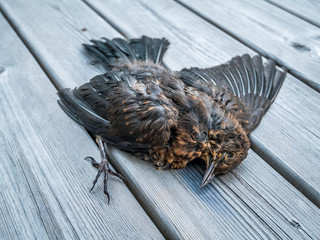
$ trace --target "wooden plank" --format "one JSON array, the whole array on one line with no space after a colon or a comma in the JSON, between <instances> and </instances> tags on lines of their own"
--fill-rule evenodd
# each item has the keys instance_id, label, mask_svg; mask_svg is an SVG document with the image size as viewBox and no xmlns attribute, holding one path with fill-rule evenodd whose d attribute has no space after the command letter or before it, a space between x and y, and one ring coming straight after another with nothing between
<instances>
[{"instance_id":1,"label":"wooden plank","mask_svg":"<svg viewBox=\"0 0 320 240\"><path fill-rule=\"evenodd\" d=\"M320 168L319 164L320 146L320 127L318 123L320 119L320 102L319 93L313 90L289 74L274 104L264 118L260 126L252 135L252 139L255 149L260 155L265 156L266 160L315 203L320 207ZM109 6L101 0L93 0L88 3L109 21L116 25L128 36L138 36L144 34L155 36L166 36L172 43L169 50L165 56L165 63L173 69L180 69L184 67L197 66L208 67L227 61L236 55L248 52L254 54L251 50L231 37L172 1L166 1L153 5L146 1L134 2L129 5L125 1L112 1ZM121 13L124 5L128 5L132 10L123 17ZM145 12L139 18L135 17L137 12Z\"/></svg>"},{"instance_id":2,"label":"wooden plank","mask_svg":"<svg viewBox=\"0 0 320 240\"><path fill-rule=\"evenodd\" d=\"M100 183L93 193L89 193L89 187L97 171L89 163L82 159L89 154L98 157L97 147L93 141L88 141L90 136L64 114L56 103L56 90L35 60L3 17L0 14L0 32L4 33L1 38L0 47L0 100L1 104L0 113L0 156L1 160L0 169L1 182L0 187L0 239L125 239L129 237L135 239L163 239L161 234L125 185L120 181L111 179L110 190L112 204L108 205Z\"/></svg>"},{"instance_id":3,"label":"wooden plank","mask_svg":"<svg viewBox=\"0 0 320 240\"><path fill-rule=\"evenodd\" d=\"M320 91L320 81L319 77L320 71L320 50L319 46L320 42L320 29L317 27L279 8L264 1L256 1L244 0L240 1L234 0L218 1L204 0L200 1L184 0L177 0L201 16L242 42L246 45L264 55L277 59L278 62L288 68L290 72L318 91Z\"/></svg>"},{"instance_id":4,"label":"wooden plank","mask_svg":"<svg viewBox=\"0 0 320 240\"><path fill-rule=\"evenodd\" d=\"M320 2L316 0L297 0L293 1L287 0L280 0L282 1L276 0L264 0L275 5L307 21L315 25L316 26L320 27Z\"/></svg>"},{"instance_id":5,"label":"wooden plank","mask_svg":"<svg viewBox=\"0 0 320 240\"><path fill-rule=\"evenodd\" d=\"M111 148L109 153L113 156L112 163L129 180L129 186L167 238L176 239L238 239L255 238L259 239L276 238L310 239L319 235L320 212L317 208L252 151L247 159L237 170L232 173L218 178L206 188L199 189L202 170L196 166L192 166L180 171L156 171L150 163L139 161L127 154ZM16 0L9 3L2 3L1 7L29 46L35 53L40 62L61 86L72 87L72 82L79 84L86 80L81 72L91 68L86 59L80 50L82 39L76 35L82 34L86 37L99 36L113 37L112 32L104 30L110 26L82 3L74 1L65 1L55 2L56 8L44 7L34 0L27 3L21 0ZM181 45L172 44L165 62L171 66L175 61L182 64L189 56L185 56L185 42L192 52L200 48L192 44L192 37L189 42L185 35L169 21L159 21L151 11L143 11L144 25L136 26L137 16L143 8L136 8L137 2L109 1L104 6L120 16L126 16L128 27L136 36L142 34L142 27L145 34L149 34L153 31L159 31L158 35L164 35L175 41L179 39ZM81 26L71 28L64 22L68 22L70 18L83 20ZM55 43L61 41L62 37L68 40L68 44L63 45L57 50ZM50 28L55 34L49 40L48 31L38 30ZM80 27L87 27L87 32L79 32ZM46 15L33 14L41 9ZM169 58L173 53L177 53L177 57ZM79 71L68 71L68 69L79 69ZM165 5L170 9L172 2ZM53 18L54 14L60 17ZM179 16L185 20L184 15ZM164 5L159 2L159 7ZM71 56L66 60L66 55ZM165 26L169 26L169 31Z\"/></svg>"}]
</instances>

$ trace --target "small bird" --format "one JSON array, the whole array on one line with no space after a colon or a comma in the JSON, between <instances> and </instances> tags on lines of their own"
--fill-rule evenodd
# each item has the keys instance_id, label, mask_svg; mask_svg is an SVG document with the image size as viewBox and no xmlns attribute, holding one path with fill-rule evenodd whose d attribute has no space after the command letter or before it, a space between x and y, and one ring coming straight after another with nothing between
<instances>
[{"instance_id":1,"label":"small bird","mask_svg":"<svg viewBox=\"0 0 320 240\"><path fill-rule=\"evenodd\" d=\"M105 69L105 73L94 77L88 82L75 89L64 89L58 92L59 98L58 102L60 106L71 118L84 127L95 136L101 155L101 163L97 163L93 158L89 157L93 165L99 169L90 192L94 187L101 174L104 173L104 192L110 202L110 198L107 189L108 174L114 175L125 181L123 176L110 170L106 147L112 145L146 160L153 162L157 169L178 169L183 168L190 162L197 159L204 160L206 170L202 180L201 187L206 186L217 174L225 174L236 167L246 158L250 145L249 135L257 126L277 95L285 78L286 68L277 68L274 60L270 59L263 63L261 56L256 55L252 57L247 54L235 57L225 64L209 68L191 68L178 71L171 71L162 62L163 56L169 45L169 41L164 38L160 39L143 36L139 38L127 40L118 38L112 39L91 40L92 44L84 44L86 51L93 60L92 64L101 64Z\"/></svg>"}]
</instances>

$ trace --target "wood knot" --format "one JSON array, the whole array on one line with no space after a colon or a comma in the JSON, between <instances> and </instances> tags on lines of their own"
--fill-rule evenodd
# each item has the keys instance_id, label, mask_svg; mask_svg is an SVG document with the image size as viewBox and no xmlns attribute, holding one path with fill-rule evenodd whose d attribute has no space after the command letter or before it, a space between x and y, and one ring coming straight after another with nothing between
<instances>
[{"instance_id":1,"label":"wood knot","mask_svg":"<svg viewBox=\"0 0 320 240\"><path fill-rule=\"evenodd\" d=\"M291 46L301 52L307 52L311 51L311 49L303 44L297 42L293 42L292 41Z\"/></svg>"}]
</instances>

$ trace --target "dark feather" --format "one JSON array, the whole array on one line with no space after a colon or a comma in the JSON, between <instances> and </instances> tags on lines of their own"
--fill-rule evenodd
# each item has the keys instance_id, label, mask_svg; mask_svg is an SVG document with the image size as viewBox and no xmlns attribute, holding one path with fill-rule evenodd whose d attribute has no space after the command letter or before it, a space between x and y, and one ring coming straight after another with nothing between
<instances>
[{"instance_id":1,"label":"dark feather","mask_svg":"<svg viewBox=\"0 0 320 240\"><path fill-rule=\"evenodd\" d=\"M111 126L110 122L104 119L94 112L87 103L78 98L74 95L74 91L76 92L77 90L64 89L58 93L61 100L62 101L58 101L59 104L66 113L74 120L87 129L91 132L97 135L110 133L110 126Z\"/></svg>"},{"instance_id":2,"label":"dark feather","mask_svg":"<svg viewBox=\"0 0 320 240\"><path fill-rule=\"evenodd\" d=\"M226 104L227 104L226 109L235 110L234 105L228 107L228 104L234 104L234 101L231 101L233 95L239 98L239 106L243 113L243 116L237 116L241 119L243 119L243 124L250 133L259 123L262 117L271 105L280 89L286 74L286 68L281 70L277 69L274 60L268 60L264 66L260 55L256 55L252 58L247 54L240 57L238 56L234 58L229 62L212 68L202 69L197 68L183 69L180 73L181 80L188 85L211 94L210 89L210 84L214 84L222 89L225 88L229 89L231 95L226 92L223 99Z\"/></svg>"},{"instance_id":3,"label":"dark feather","mask_svg":"<svg viewBox=\"0 0 320 240\"><path fill-rule=\"evenodd\" d=\"M138 59L146 61L147 60L151 60L155 63L161 63L162 61L163 56L169 45L169 44L168 40L164 38L160 39L145 37L147 36L142 36L142 38L130 40L130 45L135 51L136 55Z\"/></svg>"},{"instance_id":4,"label":"dark feather","mask_svg":"<svg viewBox=\"0 0 320 240\"><path fill-rule=\"evenodd\" d=\"M121 149L130 152L139 152L151 159L155 166L162 168L169 167L173 169L183 168L189 162L199 158L204 160L208 170L205 175L203 184L207 183L213 175L226 173L240 164L247 155L250 147L250 141L248 135L259 123L278 93L286 74L286 70L276 68L276 63L272 60L267 60L264 65L261 56L251 57L247 54L233 58L230 62L210 68L203 69L197 68L184 69L179 72L172 72L161 65L162 59L169 43L165 38L159 39L144 36L136 39L125 40L117 38L113 39L91 40L92 45L84 44L85 49L89 52L94 61L103 64L107 71L103 74L94 77L87 83L74 90L64 89L59 92L60 100L58 102L62 109L74 120L104 141Z\"/></svg>"},{"instance_id":5,"label":"dark feather","mask_svg":"<svg viewBox=\"0 0 320 240\"><path fill-rule=\"evenodd\" d=\"M168 40L164 39L148 38L150 37L143 36L142 38L127 40L117 38L110 40L102 37L103 41L99 40L90 40L94 45L83 44L83 45L95 62L102 64L107 70L111 70L111 69L119 64L125 62L130 63L137 60L145 61L150 60L156 63L161 63L163 56L169 45Z\"/></svg>"}]
</instances>

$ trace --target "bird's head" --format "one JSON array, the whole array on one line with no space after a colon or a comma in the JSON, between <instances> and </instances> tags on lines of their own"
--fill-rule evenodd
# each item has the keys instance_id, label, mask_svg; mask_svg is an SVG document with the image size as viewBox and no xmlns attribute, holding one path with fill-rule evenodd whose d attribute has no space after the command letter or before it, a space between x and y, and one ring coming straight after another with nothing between
<instances>
[{"instance_id":1,"label":"bird's head","mask_svg":"<svg viewBox=\"0 0 320 240\"><path fill-rule=\"evenodd\" d=\"M250 146L250 141L247 133L235 118L231 116L225 116L221 124L216 124L214 129L211 129L208 133L208 140L210 148L202 154L201 158L205 161L206 165L206 171L204 175L202 180L201 187L203 187L213 179L215 175L224 174L228 172L238 166L246 157L248 153Z\"/></svg>"}]
</instances>

